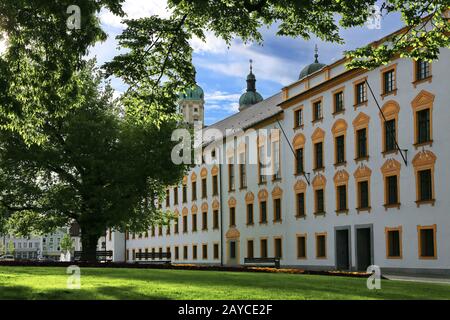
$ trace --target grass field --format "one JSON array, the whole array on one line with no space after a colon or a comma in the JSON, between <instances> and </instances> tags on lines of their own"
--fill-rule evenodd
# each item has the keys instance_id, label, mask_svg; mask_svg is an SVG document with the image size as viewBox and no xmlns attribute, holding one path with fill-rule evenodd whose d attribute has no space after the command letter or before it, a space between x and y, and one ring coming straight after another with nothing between
<instances>
[{"instance_id":1,"label":"grass field","mask_svg":"<svg viewBox=\"0 0 450 320\"><path fill-rule=\"evenodd\" d=\"M0 267L0 299L450 299L450 285L382 280L381 290L367 290L366 279L331 276L257 273L205 271L141 269L117 269L83 268L81 272L81 290L67 290L67 276L64 268L26 267Z\"/></svg>"}]
</instances>

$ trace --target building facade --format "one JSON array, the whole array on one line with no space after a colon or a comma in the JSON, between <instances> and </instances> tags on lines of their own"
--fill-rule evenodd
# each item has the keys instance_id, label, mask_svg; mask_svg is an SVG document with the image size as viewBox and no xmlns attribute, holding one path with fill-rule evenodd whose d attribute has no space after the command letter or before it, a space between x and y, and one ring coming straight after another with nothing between
<instances>
[{"instance_id":1,"label":"building facade","mask_svg":"<svg viewBox=\"0 0 450 320\"><path fill-rule=\"evenodd\" d=\"M385 271L436 273L450 273L450 172L445 169L450 163L450 149L447 144L449 115L450 52L448 48L442 48L439 59L431 63L396 57L387 65L369 71L361 69L346 70L344 58L329 65L319 64L316 52L316 61L301 71L299 79L271 97L250 105L248 97L238 113L204 129L206 140L204 154L212 160L194 167L179 185L168 188L166 201L161 205L178 217L167 226L156 226L144 234L122 234L114 232L108 234L107 247L114 250L114 260L133 262L137 252L172 252L172 263L243 265L245 257L280 257L282 266L321 270L365 270L370 265L378 265ZM247 91L256 92L255 77L251 71L247 79ZM269 154L270 164L262 162L264 154ZM227 139L217 138L217 132L221 132Z\"/></svg>"}]
</instances>

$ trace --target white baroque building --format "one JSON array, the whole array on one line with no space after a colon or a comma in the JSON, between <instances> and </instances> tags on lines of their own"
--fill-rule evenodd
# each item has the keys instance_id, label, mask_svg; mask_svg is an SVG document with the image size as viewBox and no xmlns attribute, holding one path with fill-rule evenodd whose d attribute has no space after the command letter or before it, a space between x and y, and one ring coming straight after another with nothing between
<instances>
[{"instance_id":1,"label":"white baroque building","mask_svg":"<svg viewBox=\"0 0 450 320\"><path fill-rule=\"evenodd\" d=\"M224 265L244 265L244 257L280 257L282 266L321 270L364 270L370 265L379 265L384 272L391 271L436 274L450 274L450 171L445 170L450 163L450 149L448 145L450 116L450 51L443 47L438 60L430 63L395 57L389 64L370 71L360 69L346 70L344 58L327 66L316 61L302 70L299 80L285 87L271 97L264 99L256 92L255 77L251 71L247 79L247 91L241 99L239 112L204 129L207 140L205 153L218 163L196 165L179 185L168 188L166 201L163 207L176 213L178 217L168 226L160 226L140 235L109 232L106 247L114 251L114 261L134 262L136 252L171 252L173 263ZM180 99L180 109L189 116L188 123L195 119L187 106L196 106L200 120L203 116L203 90L198 86ZM263 175L264 166L258 163L265 149L270 149L272 164L279 168L270 175ZM221 158L237 160L257 155L255 164L219 163ZM238 130L256 130L256 143L250 144ZM225 139L213 138L212 128L225 134L226 129L236 130ZM387 40L381 39L374 46Z\"/></svg>"}]
</instances>

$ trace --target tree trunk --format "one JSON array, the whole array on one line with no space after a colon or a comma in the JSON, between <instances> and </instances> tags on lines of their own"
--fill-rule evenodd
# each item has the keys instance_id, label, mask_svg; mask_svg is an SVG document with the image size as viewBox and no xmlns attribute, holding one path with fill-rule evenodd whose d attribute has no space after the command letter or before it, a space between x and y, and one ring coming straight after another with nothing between
<instances>
[{"instance_id":1,"label":"tree trunk","mask_svg":"<svg viewBox=\"0 0 450 320\"><path fill-rule=\"evenodd\" d=\"M84 229L81 225L81 234L82 250L81 261L92 262L97 262L97 259L96 255L98 240L101 236L96 233L89 233L89 229Z\"/></svg>"}]
</instances>

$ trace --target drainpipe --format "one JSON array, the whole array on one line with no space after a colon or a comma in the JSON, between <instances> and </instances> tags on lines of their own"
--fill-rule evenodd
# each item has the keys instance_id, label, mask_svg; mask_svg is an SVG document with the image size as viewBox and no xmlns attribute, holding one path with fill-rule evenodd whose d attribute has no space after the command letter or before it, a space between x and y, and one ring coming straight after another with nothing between
<instances>
[{"instance_id":1,"label":"drainpipe","mask_svg":"<svg viewBox=\"0 0 450 320\"><path fill-rule=\"evenodd\" d=\"M221 262L221 266L225 265L224 264L223 253L223 207L224 201L223 203L222 188L222 165L223 164L219 163L219 189L220 209L220 248Z\"/></svg>"}]
</instances>

